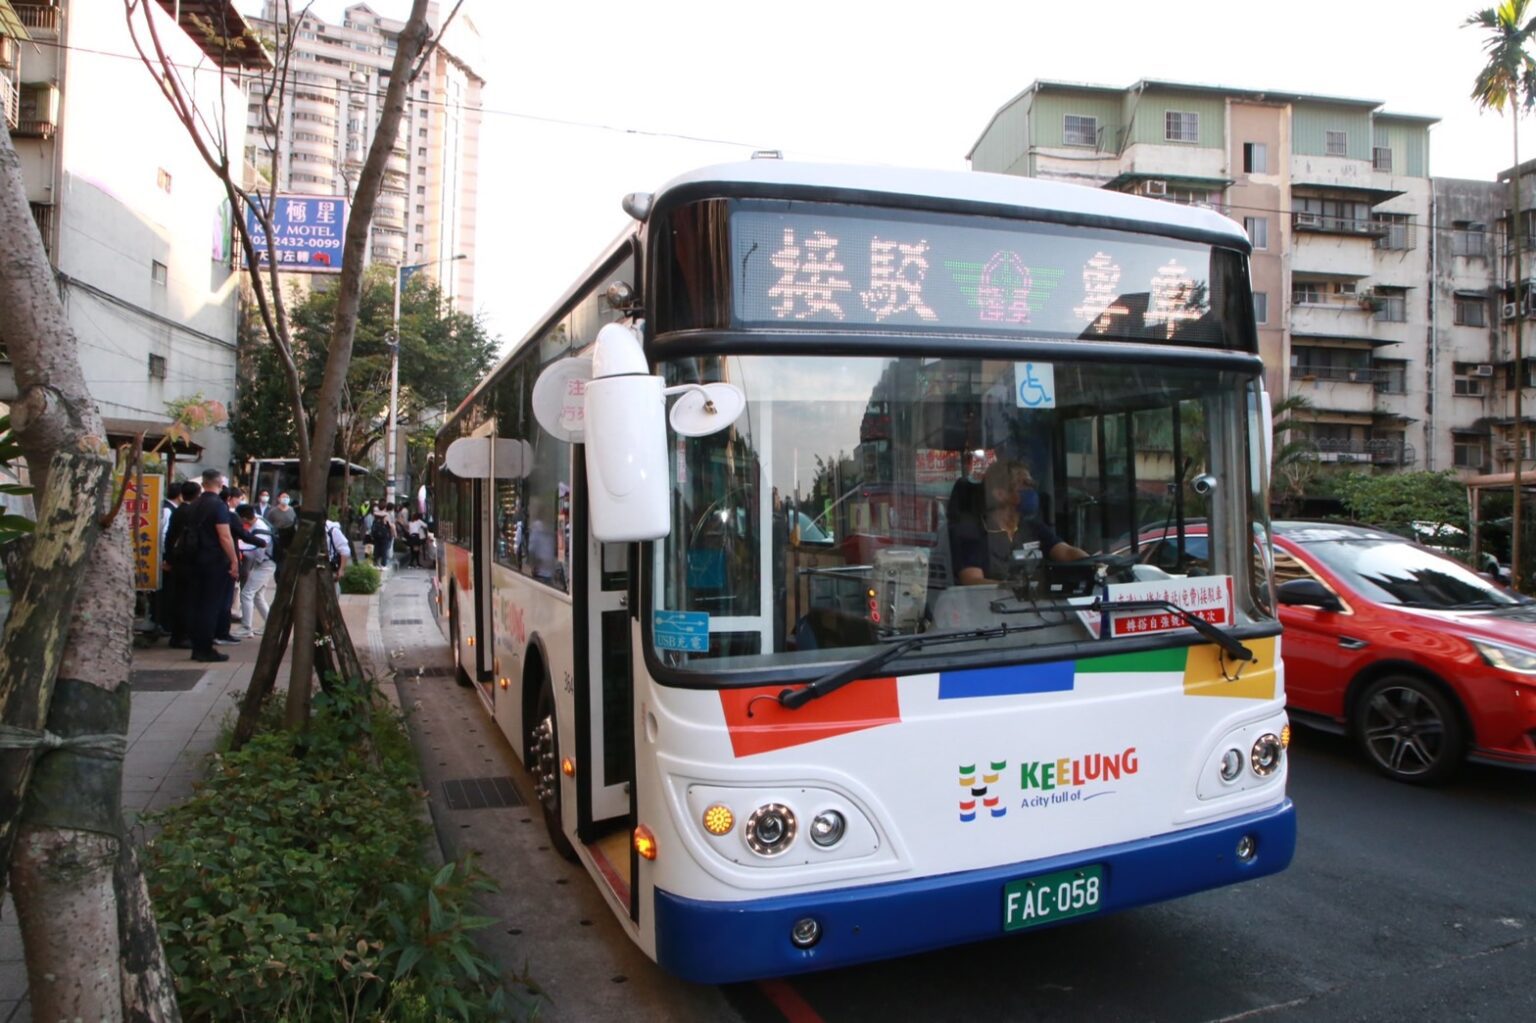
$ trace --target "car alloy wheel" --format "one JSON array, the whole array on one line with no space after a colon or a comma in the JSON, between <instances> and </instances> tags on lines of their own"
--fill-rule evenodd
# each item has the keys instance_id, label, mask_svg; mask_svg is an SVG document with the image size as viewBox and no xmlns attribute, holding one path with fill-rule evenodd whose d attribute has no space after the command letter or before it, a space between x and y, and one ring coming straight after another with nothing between
<instances>
[{"instance_id":1,"label":"car alloy wheel","mask_svg":"<svg viewBox=\"0 0 1536 1023\"><path fill-rule=\"evenodd\" d=\"M1459 765L1464 743L1462 726L1454 705L1434 685L1420 678L1405 675L1385 677L1374 682L1359 696L1356 717L1356 738L1377 769L1396 780L1419 784L1432 784L1448 778Z\"/></svg>"}]
</instances>

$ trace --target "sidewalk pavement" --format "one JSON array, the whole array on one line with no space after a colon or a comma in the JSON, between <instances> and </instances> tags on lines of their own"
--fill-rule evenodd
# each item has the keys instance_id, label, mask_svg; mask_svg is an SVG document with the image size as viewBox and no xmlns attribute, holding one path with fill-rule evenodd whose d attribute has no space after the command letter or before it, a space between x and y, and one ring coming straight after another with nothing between
<instances>
[{"instance_id":1,"label":"sidewalk pavement","mask_svg":"<svg viewBox=\"0 0 1536 1023\"><path fill-rule=\"evenodd\" d=\"M141 813L164 809L189 797L205 773L207 755L213 751L223 725L233 722L238 709L236 701L249 685L261 640L252 636L235 645L217 647L231 658L219 664L192 663L189 650L170 650L164 642L133 650L131 711L123 776L122 805L126 826L142 841L136 825ZM7 894L0 913L0 1023L29 1023L31 1018L22 942L14 908ZM376 609L382 591L371 595L340 595L339 600L351 636L366 669L381 677L386 668ZM287 657L276 681L280 689L287 685ZM383 686L386 695L394 700L394 686Z\"/></svg>"}]
</instances>

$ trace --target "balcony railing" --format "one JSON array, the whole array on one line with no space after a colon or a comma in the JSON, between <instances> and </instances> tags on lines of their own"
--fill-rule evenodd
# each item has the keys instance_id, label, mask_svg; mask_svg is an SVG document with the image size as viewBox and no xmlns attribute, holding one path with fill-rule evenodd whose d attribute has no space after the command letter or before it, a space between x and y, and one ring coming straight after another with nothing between
<instances>
[{"instance_id":1,"label":"balcony railing","mask_svg":"<svg viewBox=\"0 0 1536 1023\"><path fill-rule=\"evenodd\" d=\"M1326 215L1319 213L1295 212L1293 216L1293 229L1300 232L1308 231L1313 232L1350 235L1374 238L1384 236L1388 233L1389 225L1367 218L1350 218Z\"/></svg>"},{"instance_id":2,"label":"balcony railing","mask_svg":"<svg viewBox=\"0 0 1536 1023\"><path fill-rule=\"evenodd\" d=\"M52 239L55 208L53 204L33 202L29 204L32 216L37 227L50 260L53 258L52 245Z\"/></svg>"},{"instance_id":3,"label":"balcony railing","mask_svg":"<svg viewBox=\"0 0 1536 1023\"><path fill-rule=\"evenodd\" d=\"M1318 460L1329 462L1366 462L1379 465L1412 465L1416 460L1416 451L1413 445L1398 440L1377 438L1367 440L1330 438L1306 438L1313 447Z\"/></svg>"},{"instance_id":4,"label":"balcony railing","mask_svg":"<svg viewBox=\"0 0 1536 1023\"><path fill-rule=\"evenodd\" d=\"M1340 382L1370 384L1385 380L1386 371L1370 367L1308 366L1303 364L1293 368L1293 379L1313 379L1330 382Z\"/></svg>"},{"instance_id":5,"label":"balcony railing","mask_svg":"<svg viewBox=\"0 0 1536 1023\"><path fill-rule=\"evenodd\" d=\"M23 26L29 29L37 29L57 32L59 13L58 6L26 3L22 0L16 0L12 5Z\"/></svg>"},{"instance_id":6,"label":"balcony railing","mask_svg":"<svg viewBox=\"0 0 1536 1023\"><path fill-rule=\"evenodd\" d=\"M19 110L19 94L11 81L3 75L0 75L0 114L4 119L7 126L13 133L18 122Z\"/></svg>"},{"instance_id":7,"label":"balcony railing","mask_svg":"<svg viewBox=\"0 0 1536 1023\"><path fill-rule=\"evenodd\" d=\"M13 133L14 137L25 137L43 139L51 139L55 133L57 127L52 121L35 119L23 119L18 121Z\"/></svg>"}]
</instances>

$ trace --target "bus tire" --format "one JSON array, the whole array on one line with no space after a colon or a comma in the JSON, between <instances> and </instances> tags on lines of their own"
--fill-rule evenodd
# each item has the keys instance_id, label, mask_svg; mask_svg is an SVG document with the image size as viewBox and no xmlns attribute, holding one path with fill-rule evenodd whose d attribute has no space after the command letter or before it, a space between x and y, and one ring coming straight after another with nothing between
<instances>
[{"instance_id":1,"label":"bus tire","mask_svg":"<svg viewBox=\"0 0 1536 1023\"><path fill-rule=\"evenodd\" d=\"M459 608L456 589L450 590L449 609L454 677L459 686L467 688L473 687L473 681L462 663L460 621Z\"/></svg>"},{"instance_id":2,"label":"bus tire","mask_svg":"<svg viewBox=\"0 0 1536 1023\"><path fill-rule=\"evenodd\" d=\"M533 778L535 795L540 805L552 847L564 859L575 863L578 856L563 830L559 743L553 687L547 675L541 684L534 714L529 723L527 745L530 752L528 767Z\"/></svg>"}]
</instances>

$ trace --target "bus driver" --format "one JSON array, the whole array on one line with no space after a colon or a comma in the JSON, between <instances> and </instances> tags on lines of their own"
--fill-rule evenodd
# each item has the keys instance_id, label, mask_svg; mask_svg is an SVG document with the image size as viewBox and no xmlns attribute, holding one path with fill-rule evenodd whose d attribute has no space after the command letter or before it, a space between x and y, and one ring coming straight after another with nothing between
<instances>
[{"instance_id":1,"label":"bus driver","mask_svg":"<svg viewBox=\"0 0 1536 1023\"><path fill-rule=\"evenodd\" d=\"M983 484L986 506L980 531L959 529L952 532L953 557L959 585L1000 585L1005 582L1014 551L1035 543L1043 556L1055 561L1071 561L1089 557L1086 552L1061 540L1051 527L1038 518L1039 497L1033 477L1025 464L1009 459L999 459L985 473Z\"/></svg>"}]
</instances>

